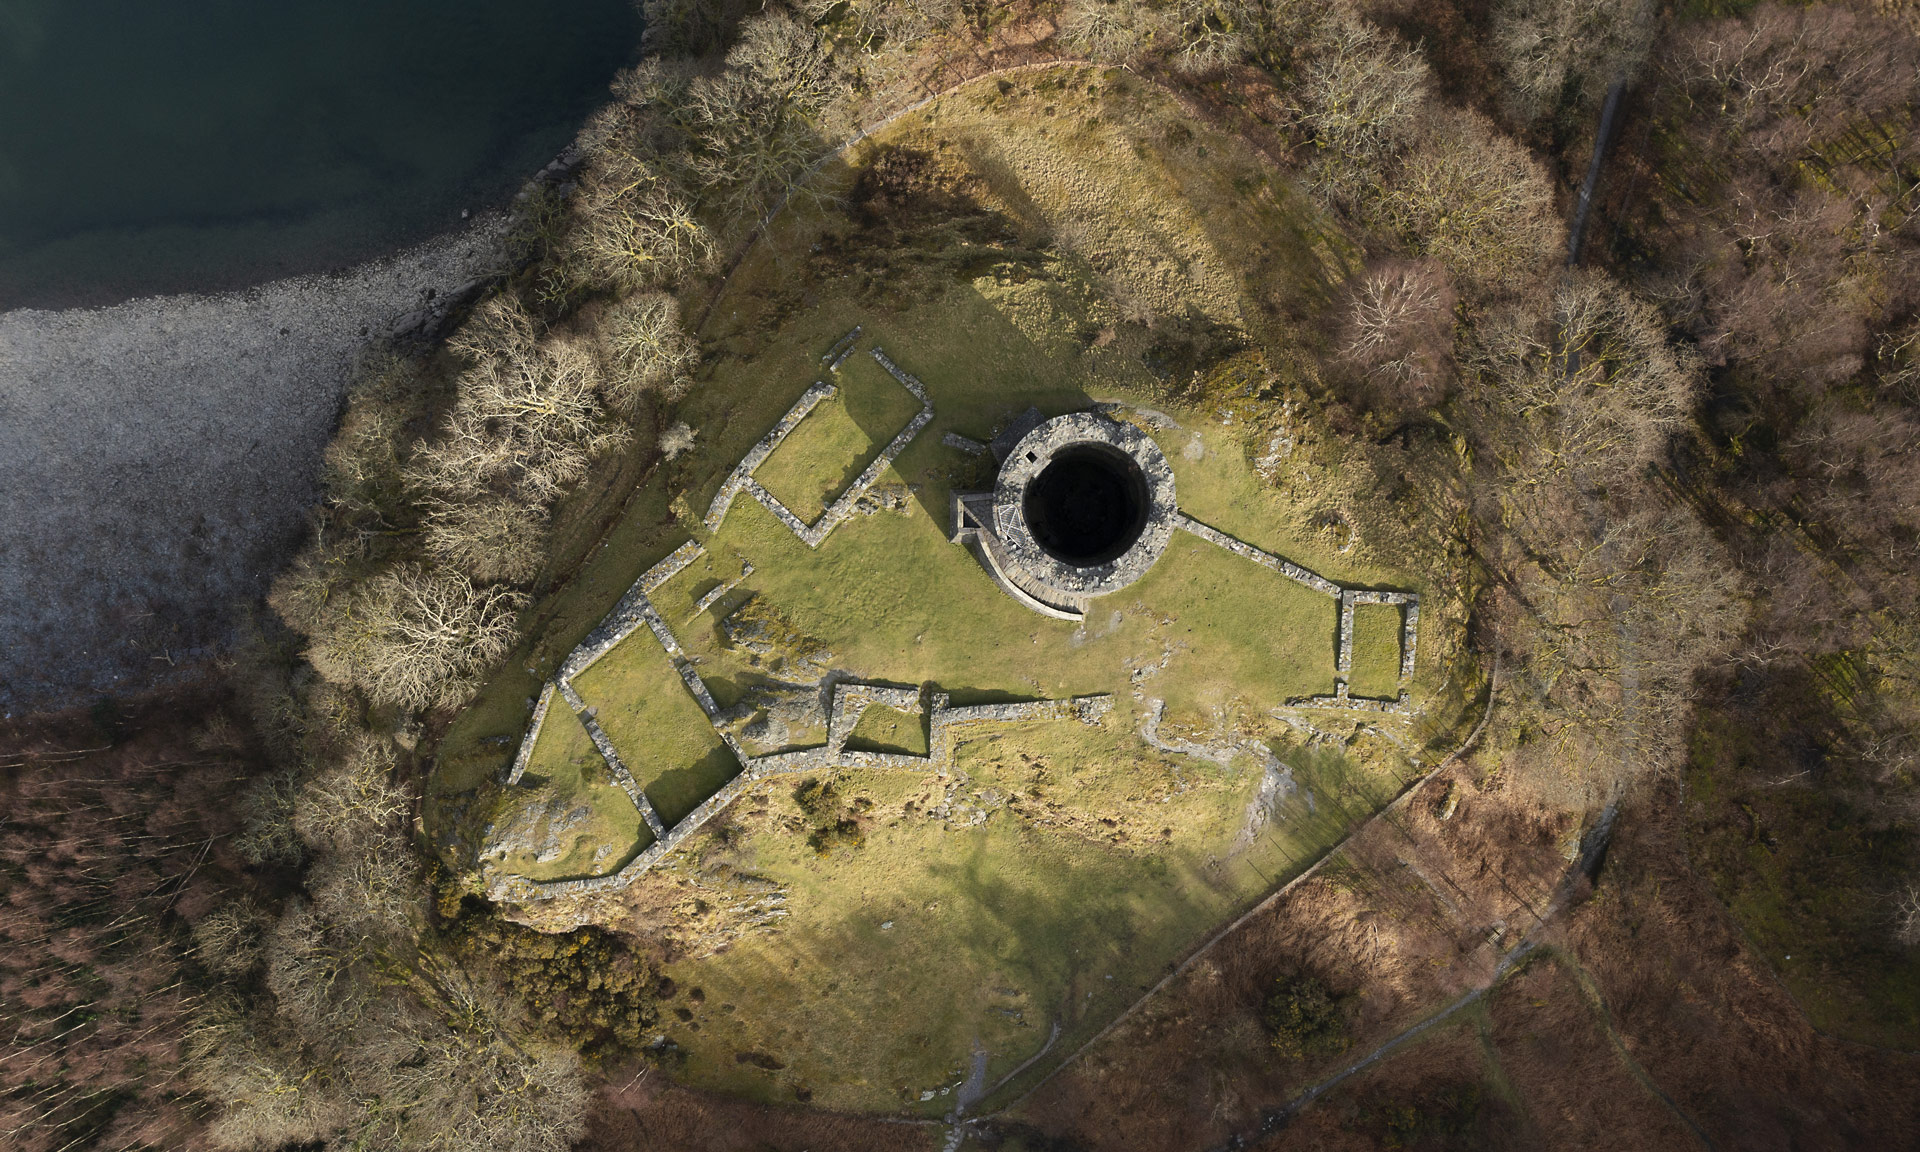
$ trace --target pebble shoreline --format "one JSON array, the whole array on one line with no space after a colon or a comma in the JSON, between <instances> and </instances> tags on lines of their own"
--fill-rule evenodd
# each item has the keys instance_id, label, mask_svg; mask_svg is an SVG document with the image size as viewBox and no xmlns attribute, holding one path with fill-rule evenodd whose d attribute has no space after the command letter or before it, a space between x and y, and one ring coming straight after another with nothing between
<instances>
[{"instance_id":1,"label":"pebble shoreline","mask_svg":"<svg viewBox=\"0 0 1920 1152\"><path fill-rule=\"evenodd\" d=\"M231 293L150 297L107 307L59 310L21 309L0 313L0 467L9 478L0 508L0 713L88 703L97 696L145 689L212 654L230 637L239 606L254 602L301 541L324 449L335 428L354 363L379 341L434 330L459 300L501 273L506 215L478 216L453 232L347 270L288 278Z\"/></svg>"}]
</instances>

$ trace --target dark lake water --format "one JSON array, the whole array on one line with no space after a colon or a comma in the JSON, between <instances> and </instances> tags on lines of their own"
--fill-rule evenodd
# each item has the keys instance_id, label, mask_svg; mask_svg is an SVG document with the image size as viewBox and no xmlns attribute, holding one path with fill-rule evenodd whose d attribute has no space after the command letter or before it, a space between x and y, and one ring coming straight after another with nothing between
<instances>
[{"instance_id":1,"label":"dark lake water","mask_svg":"<svg viewBox=\"0 0 1920 1152\"><path fill-rule=\"evenodd\" d=\"M152 292L225 288L354 262L457 225L461 210L497 206L562 148L637 46L640 22L630 0L0 0L0 307L104 302Z\"/></svg>"}]
</instances>

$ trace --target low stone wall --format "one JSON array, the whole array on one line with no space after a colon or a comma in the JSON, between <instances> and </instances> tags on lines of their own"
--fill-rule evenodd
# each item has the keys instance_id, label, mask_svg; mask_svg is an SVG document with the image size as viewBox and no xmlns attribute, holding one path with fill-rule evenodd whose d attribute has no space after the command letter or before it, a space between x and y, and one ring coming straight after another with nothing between
<instances>
[{"instance_id":1,"label":"low stone wall","mask_svg":"<svg viewBox=\"0 0 1920 1152\"><path fill-rule=\"evenodd\" d=\"M1340 610L1336 665L1336 680L1344 688L1345 682L1350 681L1355 623L1354 596L1353 592L1343 592L1340 598Z\"/></svg>"},{"instance_id":2,"label":"low stone wall","mask_svg":"<svg viewBox=\"0 0 1920 1152\"><path fill-rule=\"evenodd\" d=\"M1112 710L1113 700L1110 695L1076 697L1063 700L1043 700L951 707L947 693L934 693L929 726L929 758L944 763L950 762L957 729L973 724L1073 720L1095 725Z\"/></svg>"},{"instance_id":3,"label":"low stone wall","mask_svg":"<svg viewBox=\"0 0 1920 1152\"><path fill-rule=\"evenodd\" d=\"M714 499L704 522L709 533L718 530L733 499L742 492L751 495L809 547L818 548L837 526L856 512L859 501L934 417L934 410L923 383L902 370L877 346L868 350L876 362L920 402L923 407L813 523L808 525L759 483L753 474L819 402L834 395L837 390L832 384L816 383L748 453L729 476ZM858 325L824 358L834 372L853 351L862 330Z\"/></svg>"},{"instance_id":4,"label":"low stone wall","mask_svg":"<svg viewBox=\"0 0 1920 1152\"><path fill-rule=\"evenodd\" d=\"M737 465L714 498L704 522L708 532L717 531L733 499L743 489L753 473L780 445L807 414L822 401L836 394L836 386L823 382L815 382L770 431L764 435Z\"/></svg>"},{"instance_id":5,"label":"low stone wall","mask_svg":"<svg viewBox=\"0 0 1920 1152\"><path fill-rule=\"evenodd\" d=\"M619 786L627 793L649 829L656 838L663 837L667 830L653 805L625 765L590 708L578 715L596 749L603 758Z\"/></svg>"},{"instance_id":6,"label":"low stone wall","mask_svg":"<svg viewBox=\"0 0 1920 1152\"><path fill-rule=\"evenodd\" d=\"M876 345L869 353L880 366L913 395L922 402L923 406L931 407L931 403L923 383L901 369Z\"/></svg>"},{"instance_id":7,"label":"low stone wall","mask_svg":"<svg viewBox=\"0 0 1920 1152\"><path fill-rule=\"evenodd\" d=\"M755 478L747 477L742 486L743 490L771 512L796 536L805 541L810 527L766 489Z\"/></svg>"},{"instance_id":8,"label":"low stone wall","mask_svg":"<svg viewBox=\"0 0 1920 1152\"><path fill-rule=\"evenodd\" d=\"M1399 675L1403 681L1411 678L1415 665L1419 604L1419 596L1413 593L1342 589L1336 698L1345 700L1348 695L1347 684L1350 679L1356 607L1360 605L1386 605L1402 607L1401 657ZM1403 691L1401 695L1403 704L1407 693Z\"/></svg>"},{"instance_id":9,"label":"low stone wall","mask_svg":"<svg viewBox=\"0 0 1920 1152\"><path fill-rule=\"evenodd\" d=\"M572 685L572 680L645 624L649 625L678 666L686 662L673 635L652 607L648 595L705 553L699 544L689 541L646 571L599 624L569 653L552 680L544 684L505 782L510 787L518 784L526 771L556 691L580 718L614 773L652 825L660 822L649 806L616 756L609 756L610 742L601 747L605 738ZM713 704L709 694L704 703Z\"/></svg>"},{"instance_id":10,"label":"low stone wall","mask_svg":"<svg viewBox=\"0 0 1920 1152\"><path fill-rule=\"evenodd\" d=\"M1342 595L1340 586L1300 566L1241 541L1190 517L1183 513L1178 513L1176 522L1179 529L1252 561L1325 595L1336 597Z\"/></svg>"},{"instance_id":11,"label":"low stone wall","mask_svg":"<svg viewBox=\"0 0 1920 1152\"><path fill-rule=\"evenodd\" d=\"M1336 656L1335 695L1298 698L1289 705L1305 707L1335 707L1366 711L1408 712L1408 693L1402 690L1397 700L1373 700L1349 697L1348 684L1351 678L1355 614L1356 606L1370 604L1403 606L1400 680L1410 680L1415 669L1419 616L1419 597L1417 593L1348 589L1291 562L1257 548L1181 513L1177 525L1184 531L1277 572L1317 592L1338 598L1340 612Z\"/></svg>"},{"instance_id":12,"label":"low stone wall","mask_svg":"<svg viewBox=\"0 0 1920 1152\"><path fill-rule=\"evenodd\" d=\"M1333 709L1362 712L1372 712L1402 715L1411 714L1410 694L1403 689L1396 700L1355 697L1349 696L1346 691L1346 684L1341 681L1334 696L1321 695L1294 698L1287 701L1287 707L1314 709Z\"/></svg>"},{"instance_id":13,"label":"low stone wall","mask_svg":"<svg viewBox=\"0 0 1920 1152\"><path fill-rule=\"evenodd\" d=\"M653 611L647 595L704 555L704 550L697 542L688 541L644 573L600 623L572 650L555 675L557 680L570 681L585 671L644 623L651 623L647 618ZM678 647L669 632L661 637L671 652L676 652ZM657 635L664 633L664 623L653 628Z\"/></svg>"},{"instance_id":14,"label":"low stone wall","mask_svg":"<svg viewBox=\"0 0 1920 1152\"><path fill-rule=\"evenodd\" d=\"M799 528L795 534L810 547L817 548L833 530L853 514L859 501L875 483L880 475L934 417L933 408L929 405L922 409L840 496L822 514L813 524ZM756 482L753 486L757 497L765 503L773 499ZM796 523L789 512L782 522Z\"/></svg>"},{"instance_id":15,"label":"low stone wall","mask_svg":"<svg viewBox=\"0 0 1920 1152\"><path fill-rule=\"evenodd\" d=\"M830 372L837 372L844 362L853 353L856 344L863 331L863 325L857 325L836 343L820 358Z\"/></svg>"},{"instance_id":16,"label":"low stone wall","mask_svg":"<svg viewBox=\"0 0 1920 1152\"><path fill-rule=\"evenodd\" d=\"M1418 597L1410 597L1405 604L1403 619L1401 680L1411 680L1415 670L1417 637L1420 607Z\"/></svg>"},{"instance_id":17,"label":"low stone wall","mask_svg":"<svg viewBox=\"0 0 1920 1152\"><path fill-rule=\"evenodd\" d=\"M591 879L546 882L503 876L488 888L489 898L505 902L584 896L620 890L652 868L754 784L771 776L847 767L938 772L950 764L960 729L974 724L1074 720L1094 725L1110 712L1114 701L1108 695L952 707L946 693L848 681L828 686L828 737L823 746L752 756L742 746L671 629L650 601L650 594L706 553L703 545L690 540L647 571L570 654L541 692L506 782L511 786L522 780L555 694L577 715L613 777L632 799L655 841L616 872ZM741 772L676 824L667 828L571 681L644 625L651 631L719 737L742 765ZM810 547L818 547L935 415L924 386L876 347L869 350L875 361L923 404L921 410L812 525L805 524L753 478L753 473L817 404L835 394L834 385L817 382L749 452L729 476L707 513L706 527L717 530L735 496L746 491ZM1409 710L1408 692L1391 701L1349 697L1354 608L1365 603L1404 605L1401 677L1409 679L1414 669L1419 597L1410 593L1346 589L1288 561L1237 540L1172 508L1157 511L1166 532L1181 529L1339 601L1341 613L1335 694L1288 700L1288 707L1403 713ZM995 554L994 494L955 497L954 541L977 547L984 569L1017 599L1046 614L1077 621L1083 617L1051 606L1020 586ZM875 704L925 715L929 746L926 755L852 751L845 747L865 710ZM1247 742L1217 746L1161 738L1158 730L1165 702L1155 699L1142 737L1160 751L1227 762L1237 750L1272 760L1271 752ZM856 327L822 358L835 372L856 347L862 329ZM753 573L749 562L738 578L718 586L696 603L695 618ZM949 435L963 451L980 451L985 446Z\"/></svg>"},{"instance_id":18,"label":"low stone wall","mask_svg":"<svg viewBox=\"0 0 1920 1152\"><path fill-rule=\"evenodd\" d=\"M556 690L555 684L550 681L542 685L527 731L523 737L505 783L510 786L518 784L525 772Z\"/></svg>"},{"instance_id":19,"label":"low stone wall","mask_svg":"<svg viewBox=\"0 0 1920 1152\"><path fill-rule=\"evenodd\" d=\"M920 771L939 771L951 762L957 730L974 724L1072 720L1095 725L1112 709L1111 695L951 707L946 693L935 692L926 707L922 690L885 685L844 682L833 685L829 744L749 758L728 734L722 733L741 760L743 771L676 824L666 828L587 709L568 685L558 691L573 705L609 768L634 800L656 841L620 869L606 876L568 881L537 881L515 876L499 877L488 889L489 898L501 902L524 901L584 896L620 890L646 873L754 784L771 776L841 768ZM905 710L925 707L929 729L929 752L925 755L845 750L844 745L866 708L875 704Z\"/></svg>"},{"instance_id":20,"label":"low stone wall","mask_svg":"<svg viewBox=\"0 0 1920 1152\"><path fill-rule=\"evenodd\" d=\"M696 602L690 620L695 620L709 609L753 574L754 568L750 561L743 561L742 571L739 576L721 583L704 595Z\"/></svg>"},{"instance_id":21,"label":"low stone wall","mask_svg":"<svg viewBox=\"0 0 1920 1152\"><path fill-rule=\"evenodd\" d=\"M544 685L506 783L516 786L524 775L553 697L557 694L578 717L615 780L629 794L655 842L610 875L580 880L542 882L514 876L499 877L488 889L489 898L503 902L585 896L620 890L651 869L752 785L772 775L848 767L921 771L938 770L950 759L955 729L975 723L1073 719L1095 724L1112 706L1106 696L951 708L946 694L935 693L929 706L921 689L847 681L829 686L828 743L823 746L752 757L739 742L672 630L650 601L651 594L706 553L698 541L689 541L644 573L562 663L552 680ZM718 735L743 766L740 773L676 824L667 828L571 681L644 625L651 631ZM814 548L849 515L882 473L935 415L923 385L875 347L869 354L922 404L921 410L813 525L805 525L751 475L818 403L834 394L834 386L817 382L757 444L723 484L705 520L709 530L716 530L735 496L744 491L767 507L798 537ZM927 716L930 749L926 755L849 751L844 748L865 709L876 704ZM823 358L836 371L855 346L862 330L856 327ZM749 562L740 577L713 590L696 604L696 617L753 572Z\"/></svg>"}]
</instances>

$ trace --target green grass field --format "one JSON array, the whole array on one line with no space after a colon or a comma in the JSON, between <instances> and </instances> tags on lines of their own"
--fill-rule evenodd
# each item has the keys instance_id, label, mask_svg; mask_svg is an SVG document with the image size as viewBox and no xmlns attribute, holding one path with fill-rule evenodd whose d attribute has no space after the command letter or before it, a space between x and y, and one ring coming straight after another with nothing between
<instances>
[{"instance_id":1,"label":"green grass field","mask_svg":"<svg viewBox=\"0 0 1920 1152\"><path fill-rule=\"evenodd\" d=\"M737 773L740 768L676 673L652 632L642 629L574 680L576 689L595 715L628 768L669 827Z\"/></svg>"},{"instance_id":2,"label":"green grass field","mask_svg":"<svg viewBox=\"0 0 1920 1152\"><path fill-rule=\"evenodd\" d=\"M651 842L651 836L629 796L617 785L579 720L561 702L556 702L542 728L533 759L518 795L512 799L531 822L534 835L544 836L551 821L534 815L557 798L563 810L588 812L585 820L572 822L559 839L563 854L541 861L531 852L512 852L500 864L504 870L539 880L569 879L610 873Z\"/></svg>"},{"instance_id":3,"label":"green grass field","mask_svg":"<svg viewBox=\"0 0 1920 1152\"><path fill-rule=\"evenodd\" d=\"M1350 691L1352 695L1375 698L1391 698L1397 695L1402 652L1403 611L1399 605L1362 604L1355 607L1354 652L1351 666Z\"/></svg>"},{"instance_id":4,"label":"green grass field","mask_svg":"<svg viewBox=\"0 0 1920 1152\"><path fill-rule=\"evenodd\" d=\"M806 523L812 523L920 409L920 403L867 356L850 359L836 376L837 395L816 405L755 474L764 487Z\"/></svg>"},{"instance_id":5,"label":"green grass field","mask_svg":"<svg viewBox=\"0 0 1920 1152\"><path fill-rule=\"evenodd\" d=\"M848 739L847 747L852 750L926 755L928 751L928 730L925 715L911 714L880 705L869 705Z\"/></svg>"},{"instance_id":6,"label":"green grass field","mask_svg":"<svg viewBox=\"0 0 1920 1152\"><path fill-rule=\"evenodd\" d=\"M786 211L737 269L699 336L707 354L700 381L671 416L700 431L696 448L655 471L611 534L566 588L529 611L533 640L456 721L441 743L430 795L454 799L505 764L539 683L643 571L691 536L710 553L651 596L723 710L763 688L832 672L899 685L932 684L959 703L1110 692L1116 707L1100 727L1065 722L970 729L948 773L842 771L833 782L859 837L823 841L784 778L766 782L643 886L718 865L779 885L789 914L779 925L667 966L677 984L704 990L694 1021L665 1023L686 1058L674 1075L703 1087L837 1108L945 1113L979 1043L992 1084L1048 1043L1063 1054L1092 1034L1207 930L1313 860L1395 793L1412 768L1378 740L1310 754L1270 711L1288 698L1333 690L1338 612L1334 601L1184 533L1145 579L1094 604L1082 624L1039 617L999 591L966 549L948 542L949 493L986 486L991 464L940 443L948 430L983 441L1030 404L1051 417L1109 400L1162 411L1141 417L1168 455L1184 512L1341 583L1425 590L1424 577L1312 526L1321 502L1358 481L1330 473L1276 487L1255 464L1273 434L1215 405L1182 406L1160 364L1167 336L1143 315L1229 327L1274 350L1293 337L1282 316L1310 312L1356 255L1241 142L1200 129L1172 102L1118 72L1066 70L1012 86L969 89L901 122L870 147L913 147L979 174L974 191L1045 255L1040 264L966 264L958 274L894 269L914 290L875 294L865 274L808 261L832 241L861 239L832 199ZM651 635L642 629L579 679L578 687L666 820L674 821L738 770ZM759 471L760 481L804 520L816 516L911 416L917 405L866 353L876 345L927 385L937 416L878 482L903 505L854 516L813 550L745 495L709 540L700 519L732 466L824 371L820 356L857 323L866 336L835 378L841 395L815 409ZM1270 812L1254 807L1263 775L1245 754L1228 766L1155 752L1138 737L1150 699L1165 699L1168 735L1265 739L1286 761L1299 788ZM1397 685L1399 635L1363 608L1353 683ZM923 719L873 705L854 734L853 747L924 752ZM748 600L783 631L776 654L728 644L720 624ZM579 749L542 736L534 771L557 789ZM1430 643L1412 687L1417 705L1439 685ZM751 561L753 573L703 614L694 605ZM821 180L843 192L853 173L829 168ZM819 727L790 733L796 745L825 739Z\"/></svg>"}]
</instances>

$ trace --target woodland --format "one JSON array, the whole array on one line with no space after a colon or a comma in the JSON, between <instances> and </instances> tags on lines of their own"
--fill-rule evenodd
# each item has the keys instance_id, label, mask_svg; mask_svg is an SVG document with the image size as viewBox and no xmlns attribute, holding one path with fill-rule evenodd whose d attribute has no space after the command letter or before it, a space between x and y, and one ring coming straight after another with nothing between
<instances>
[{"instance_id":1,"label":"woodland","mask_svg":"<svg viewBox=\"0 0 1920 1152\"><path fill-rule=\"evenodd\" d=\"M1813 4L1572 0L643 0L645 37L555 178L531 183L515 204L514 269L438 333L367 357L328 453L310 537L200 682L0 724L0 1145L36 1152L82 1149L1065 1149L1901 1146L1920 1128L1920 145L1920 11L1908 0ZM678 1084L661 1020L708 1009L662 971L682 936L720 913L695 890L622 927L551 925L477 897L434 851L422 813L436 755L491 679L544 653L547 608L583 574L638 487L729 432L690 419L719 359L751 343L709 311L779 216L832 196L871 245L817 256L879 313L903 312L917 285L1043 262L1081 241L1013 226L905 154L828 194L815 178L857 133L964 83L1023 83L1053 64L1112 70L1169 93L1206 129L1238 136L1340 242L1344 273L1315 299L1269 301L1290 348L1249 367L1250 336L1142 302L1097 338L1149 346L1169 405L1298 405L1386 504L1452 560L1476 694L1440 765L1334 849L1320 871L1234 920L1042 1087L991 1114L942 1122L751 1101ZM859 853L864 813L813 788L806 831Z\"/></svg>"}]
</instances>

